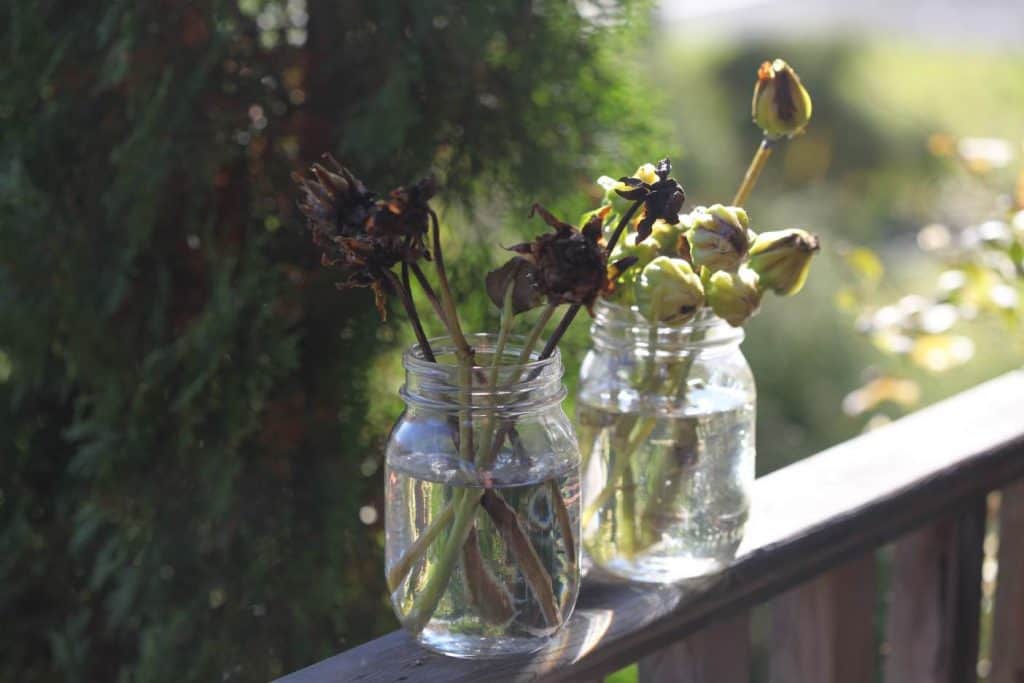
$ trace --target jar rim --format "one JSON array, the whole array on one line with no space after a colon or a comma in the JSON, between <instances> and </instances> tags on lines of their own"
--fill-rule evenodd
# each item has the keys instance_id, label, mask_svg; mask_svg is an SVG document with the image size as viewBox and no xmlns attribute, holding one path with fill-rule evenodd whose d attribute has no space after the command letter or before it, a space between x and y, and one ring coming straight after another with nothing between
<instances>
[{"instance_id":1,"label":"jar rim","mask_svg":"<svg viewBox=\"0 0 1024 683\"><path fill-rule=\"evenodd\" d=\"M458 368L454 360L457 350L451 336L443 335L427 339L437 359L434 363L425 359L421 345L417 342L407 348L403 355L403 366L410 371L432 371ZM530 360L524 363L517 362L526 339L526 335L508 335L502 358L516 359L516 362L500 362L498 367L505 371L517 368L522 372L542 371L548 368L561 366L561 351L556 347L552 354L546 358L540 359L542 346L538 343L530 355ZM498 345L499 335L490 332L465 334L466 339L472 349L477 350L494 351ZM452 356L452 362L442 362L441 357Z\"/></svg>"},{"instance_id":2,"label":"jar rim","mask_svg":"<svg viewBox=\"0 0 1024 683\"><path fill-rule=\"evenodd\" d=\"M635 305L628 306L604 299L599 299L595 308L594 325L619 330L631 330L638 327L656 330L658 334L670 335L678 337L685 337L697 332L712 330L719 330L721 334L712 343L722 343L741 342L744 336L743 329L732 327L709 306L703 306L697 310L696 314L684 324L676 326L652 323L645 317ZM703 340L696 343L707 343L713 340Z\"/></svg>"},{"instance_id":3,"label":"jar rim","mask_svg":"<svg viewBox=\"0 0 1024 683\"><path fill-rule=\"evenodd\" d=\"M496 410L503 415L524 414L559 404L566 395L561 357L557 349L547 358L539 359L540 350L531 352L531 361L524 363L517 362L526 337L511 334L503 350L503 358L517 361L497 364L498 373L492 373L490 363L485 362L473 367L468 386L460 384L459 366L455 360L456 349L450 337L437 337L429 341L439 362L426 361L419 344L414 344L404 353L403 362L406 372L406 381L400 392L407 404L434 410L454 411L467 409L475 412L492 413ZM478 333L465 336L470 345L478 352L494 351L497 345L498 334Z\"/></svg>"}]
</instances>

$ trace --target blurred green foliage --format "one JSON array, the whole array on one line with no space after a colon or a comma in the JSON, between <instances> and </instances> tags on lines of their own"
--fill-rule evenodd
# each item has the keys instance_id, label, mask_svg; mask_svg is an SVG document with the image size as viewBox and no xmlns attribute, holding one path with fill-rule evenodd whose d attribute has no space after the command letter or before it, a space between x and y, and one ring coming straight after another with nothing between
<instances>
[{"instance_id":1,"label":"blurred green foliage","mask_svg":"<svg viewBox=\"0 0 1024 683\"><path fill-rule=\"evenodd\" d=\"M623 133L644 128L617 56L628 23L637 25L645 6L642 2L608 3L604 13L583 18L571 3L461 2L259 1L149 4L118 0L100 3L9 2L0 28L0 308L0 478L0 680L266 680L395 627L384 589L377 524L360 508L380 505L379 446L396 414L393 401L378 402L371 386L392 383L398 343L392 326L380 326L366 292L337 292L295 217L289 174L330 149L379 187L434 169L444 178L447 201L466 217L473 200L494 195L560 194L581 165L609 151L632 150Z\"/></svg>"}]
</instances>

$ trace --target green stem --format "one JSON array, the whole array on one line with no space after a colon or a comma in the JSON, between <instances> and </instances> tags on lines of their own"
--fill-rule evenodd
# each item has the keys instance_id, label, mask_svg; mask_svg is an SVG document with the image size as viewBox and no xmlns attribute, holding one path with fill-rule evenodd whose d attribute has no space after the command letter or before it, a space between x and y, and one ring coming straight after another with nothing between
<instances>
[{"instance_id":1,"label":"green stem","mask_svg":"<svg viewBox=\"0 0 1024 683\"><path fill-rule=\"evenodd\" d=\"M776 141L764 138L756 151L746 172L743 180L733 200L732 205L738 207L744 204L755 185L759 176L772 152L775 142Z\"/></svg>"},{"instance_id":2,"label":"green stem","mask_svg":"<svg viewBox=\"0 0 1024 683\"><path fill-rule=\"evenodd\" d=\"M636 485L631 467L627 466L622 471L621 482L618 487L621 494L617 502L616 525L616 549L627 558L632 558L636 552L636 528L637 520L636 516L635 493ZM630 459L626 457L627 464Z\"/></svg>"},{"instance_id":3,"label":"green stem","mask_svg":"<svg viewBox=\"0 0 1024 683\"><path fill-rule=\"evenodd\" d=\"M554 304L548 304L542 311L534 326L531 330L525 342L520 354L519 361L521 365L529 362L533 349L551 318L556 308Z\"/></svg>"},{"instance_id":4,"label":"green stem","mask_svg":"<svg viewBox=\"0 0 1024 683\"><path fill-rule=\"evenodd\" d=\"M439 515L435 516L413 544L408 547L403 555L387 572L387 581L389 588L392 592L397 590L414 565L421 559L426 551L434 542L442 531L453 519L455 511L453 501L449 501Z\"/></svg>"},{"instance_id":5,"label":"green stem","mask_svg":"<svg viewBox=\"0 0 1024 683\"><path fill-rule=\"evenodd\" d=\"M608 503L624 473L630 463L632 454L649 438L656 425L654 418L646 418L636 424L624 448L616 449L616 456L606 484L585 509L581 521L584 529L596 513Z\"/></svg>"},{"instance_id":6,"label":"green stem","mask_svg":"<svg viewBox=\"0 0 1024 683\"><path fill-rule=\"evenodd\" d=\"M640 537L638 551L646 549L657 541L655 531L655 518L658 513L664 512L672 493L683 483L680 476L673 476L670 483L666 483L668 479L666 454L662 453L655 465L654 472L647 478L652 484L652 489L638 524ZM676 396L676 402L684 404L687 399L689 375L697 355L696 351L691 354L673 370L665 389L665 393ZM672 456L676 457L679 448L685 445L694 446L692 437L687 444L683 444L679 433L674 434ZM689 427L689 421L681 424ZM675 429L679 429L681 425L677 424Z\"/></svg>"},{"instance_id":7,"label":"green stem","mask_svg":"<svg viewBox=\"0 0 1024 683\"><path fill-rule=\"evenodd\" d=\"M439 283L441 305L444 312L444 320L450 336L456 347L456 357L459 365L457 377L459 388L460 415L459 422L459 447L462 458L468 462L474 461L471 395L473 353L463 333L454 299L447 276L440 237L439 222L435 212L430 212L434 251L434 261Z\"/></svg>"},{"instance_id":8,"label":"green stem","mask_svg":"<svg viewBox=\"0 0 1024 683\"><path fill-rule=\"evenodd\" d=\"M439 231L439 222L435 213L430 210L434 251L434 261L439 283L441 307L444 313L444 321L458 353L468 360L472 353L467 341L463 333L447 275L444 260Z\"/></svg>"},{"instance_id":9,"label":"green stem","mask_svg":"<svg viewBox=\"0 0 1024 683\"><path fill-rule=\"evenodd\" d=\"M467 538L475 517L475 512L480 500L481 491L477 489L459 489L453 495L452 504L456 511L451 530L436 564L431 571L424 588L417 597L412 608L405 618L405 625L414 633L419 633L432 617L443 594L447 588L456 559L460 554L461 549Z\"/></svg>"},{"instance_id":10,"label":"green stem","mask_svg":"<svg viewBox=\"0 0 1024 683\"><path fill-rule=\"evenodd\" d=\"M491 395L491 413L481 442L486 448L491 443L497 423L496 394L498 383L499 366L510 335L514 318L513 302L514 282L510 282L504 293L499 335L489 371L488 384ZM481 464L482 466L490 461L490 453Z\"/></svg>"}]
</instances>

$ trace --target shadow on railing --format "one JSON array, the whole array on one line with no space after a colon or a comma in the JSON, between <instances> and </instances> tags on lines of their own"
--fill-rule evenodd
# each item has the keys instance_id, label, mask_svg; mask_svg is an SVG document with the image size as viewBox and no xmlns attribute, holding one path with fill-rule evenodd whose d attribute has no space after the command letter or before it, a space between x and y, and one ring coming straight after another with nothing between
<instances>
[{"instance_id":1,"label":"shadow on railing","mask_svg":"<svg viewBox=\"0 0 1024 683\"><path fill-rule=\"evenodd\" d=\"M992 642L990 683L1018 683L1024 679L1024 484L1015 482L1024 476L1024 372L1014 372L757 480L749 530L734 565L712 578L683 586L655 586L587 581L574 617L555 643L533 656L483 661L457 660L426 652L400 631L335 656L281 679L289 683L368 681L592 680L639 659L640 680L725 683L749 680L749 609L772 598L771 680L789 683L819 683L873 680L879 646L876 642L875 549L895 539L886 630L885 680L897 683L924 681L962 682L976 680L986 495L1002 489L1000 566Z\"/></svg>"}]
</instances>

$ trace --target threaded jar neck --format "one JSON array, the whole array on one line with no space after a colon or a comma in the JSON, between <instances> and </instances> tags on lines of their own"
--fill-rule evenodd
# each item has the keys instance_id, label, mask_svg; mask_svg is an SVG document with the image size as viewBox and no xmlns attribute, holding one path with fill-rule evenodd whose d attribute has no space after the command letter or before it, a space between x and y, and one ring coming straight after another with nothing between
<instances>
[{"instance_id":1,"label":"threaded jar neck","mask_svg":"<svg viewBox=\"0 0 1024 683\"><path fill-rule=\"evenodd\" d=\"M449 412L469 411L512 417L546 409L561 402L567 394L562 380L564 372L560 354L557 350L548 358L541 360L539 354L543 344L538 343L526 362L520 362L525 337L510 336L496 366L492 366L499 338L493 334L466 335L474 354L474 366L468 374L459 366L455 346L449 337L431 338L430 343L437 362L426 361L419 344L411 346L402 357L407 376L400 393L409 407Z\"/></svg>"},{"instance_id":2,"label":"threaded jar neck","mask_svg":"<svg viewBox=\"0 0 1024 683\"><path fill-rule=\"evenodd\" d=\"M710 308L701 308L689 322L679 326L653 325L643 317L635 307L626 307L599 299L596 306L591 332L595 346L616 350L631 349L639 356L650 355L652 347L658 356L673 356L731 350L739 345L745 337L743 329L730 326L727 322L715 315Z\"/></svg>"}]
</instances>

